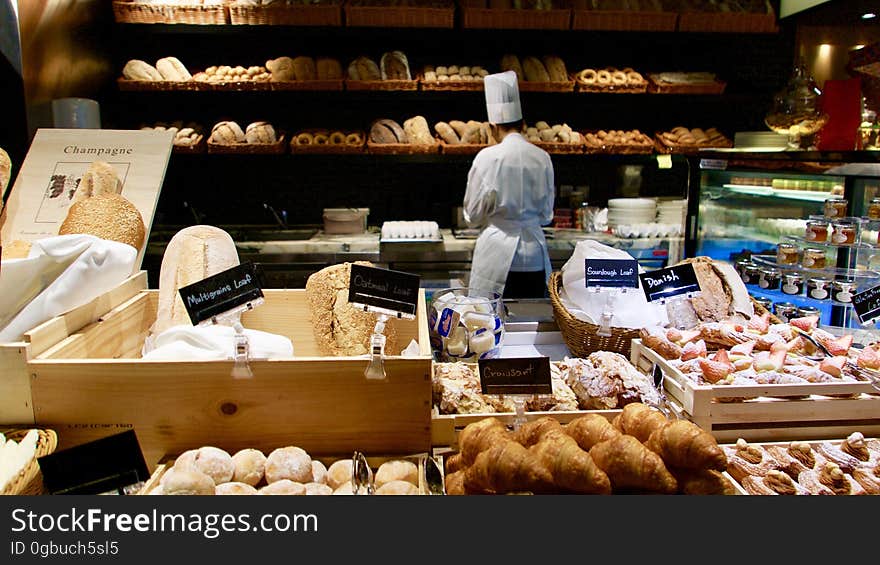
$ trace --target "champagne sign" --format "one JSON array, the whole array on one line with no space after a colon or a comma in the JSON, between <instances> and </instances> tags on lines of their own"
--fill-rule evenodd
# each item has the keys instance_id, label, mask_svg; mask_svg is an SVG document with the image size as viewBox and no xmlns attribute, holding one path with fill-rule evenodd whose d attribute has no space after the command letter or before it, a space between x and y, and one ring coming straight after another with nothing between
<instances>
[{"instance_id":1,"label":"champagne sign","mask_svg":"<svg viewBox=\"0 0 880 565\"><path fill-rule=\"evenodd\" d=\"M585 259L585 283L587 287L635 288L639 287L638 270L638 264L637 260L591 259Z\"/></svg>"},{"instance_id":2,"label":"champagne sign","mask_svg":"<svg viewBox=\"0 0 880 565\"><path fill-rule=\"evenodd\" d=\"M699 292L700 288L693 266L687 263L671 267L647 272L639 275L646 298L650 302L663 300L678 296Z\"/></svg>"},{"instance_id":3,"label":"champagne sign","mask_svg":"<svg viewBox=\"0 0 880 565\"><path fill-rule=\"evenodd\" d=\"M348 299L350 303L363 306L366 310L372 307L384 312L389 312L399 317L404 316L410 317L415 316L419 299L420 277L413 274L397 271L352 264L351 268Z\"/></svg>"},{"instance_id":4,"label":"champagne sign","mask_svg":"<svg viewBox=\"0 0 880 565\"><path fill-rule=\"evenodd\" d=\"M863 324L868 324L880 317L880 286L875 286L864 291L856 293L852 297L852 301L853 307L859 320Z\"/></svg>"},{"instance_id":5,"label":"champagne sign","mask_svg":"<svg viewBox=\"0 0 880 565\"><path fill-rule=\"evenodd\" d=\"M194 326L218 315L235 309L263 297L259 274L255 265L249 261L240 265L179 289L179 294Z\"/></svg>"},{"instance_id":6,"label":"champagne sign","mask_svg":"<svg viewBox=\"0 0 880 565\"><path fill-rule=\"evenodd\" d=\"M526 357L522 358L507 358L479 359L479 370L481 386L483 394L516 394L521 395L552 394L551 375L549 357Z\"/></svg>"}]
</instances>

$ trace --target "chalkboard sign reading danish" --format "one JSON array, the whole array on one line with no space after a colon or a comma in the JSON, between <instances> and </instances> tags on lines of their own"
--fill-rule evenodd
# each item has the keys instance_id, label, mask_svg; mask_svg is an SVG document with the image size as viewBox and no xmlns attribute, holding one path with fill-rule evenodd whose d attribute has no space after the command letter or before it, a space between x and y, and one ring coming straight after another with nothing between
<instances>
[{"instance_id":1,"label":"chalkboard sign reading danish","mask_svg":"<svg viewBox=\"0 0 880 565\"><path fill-rule=\"evenodd\" d=\"M478 360L482 394L515 394L519 395L552 394L551 375L549 357L528 357L526 358L508 358L482 359Z\"/></svg>"},{"instance_id":2,"label":"chalkboard sign reading danish","mask_svg":"<svg viewBox=\"0 0 880 565\"><path fill-rule=\"evenodd\" d=\"M664 300L677 296L700 292L700 287L693 266L686 263L671 267L643 273L639 275L642 284L642 288L649 302Z\"/></svg>"},{"instance_id":3,"label":"chalkboard sign reading danish","mask_svg":"<svg viewBox=\"0 0 880 565\"><path fill-rule=\"evenodd\" d=\"M587 287L638 288L638 262L634 260L608 259L585 259L585 283Z\"/></svg>"},{"instance_id":4,"label":"chalkboard sign reading danish","mask_svg":"<svg viewBox=\"0 0 880 565\"><path fill-rule=\"evenodd\" d=\"M256 265L250 262L246 262L237 266L179 289L179 293L193 325L197 325L224 313L246 305L263 297L260 281L260 274Z\"/></svg>"},{"instance_id":5,"label":"chalkboard sign reading danish","mask_svg":"<svg viewBox=\"0 0 880 565\"><path fill-rule=\"evenodd\" d=\"M366 309L372 307L399 317L414 317L417 310L420 282L420 276L409 273L360 265L352 263L350 276L348 301L353 304L362 305Z\"/></svg>"},{"instance_id":6,"label":"chalkboard sign reading danish","mask_svg":"<svg viewBox=\"0 0 880 565\"><path fill-rule=\"evenodd\" d=\"M876 286L852 295L852 301L853 307L860 322L865 325L875 321L880 315L880 286Z\"/></svg>"}]
</instances>

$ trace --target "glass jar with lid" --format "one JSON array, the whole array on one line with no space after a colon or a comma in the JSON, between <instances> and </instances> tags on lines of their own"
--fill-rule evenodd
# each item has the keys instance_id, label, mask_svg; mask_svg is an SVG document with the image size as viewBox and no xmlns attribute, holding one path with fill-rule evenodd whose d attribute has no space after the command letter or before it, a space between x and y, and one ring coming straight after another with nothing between
<instances>
[{"instance_id":1,"label":"glass jar with lid","mask_svg":"<svg viewBox=\"0 0 880 565\"><path fill-rule=\"evenodd\" d=\"M825 268L826 263L825 250L820 248L808 248L804 250L802 262L802 267L810 269L821 269Z\"/></svg>"},{"instance_id":2,"label":"glass jar with lid","mask_svg":"<svg viewBox=\"0 0 880 565\"><path fill-rule=\"evenodd\" d=\"M798 246L792 243L780 243L777 247L777 265L797 265L799 258L799 250Z\"/></svg>"},{"instance_id":3,"label":"glass jar with lid","mask_svg":"<svg viewBox=\"0 0 880 565\"><path fill-rule=\"evenodd\" d=\"M854 222L844 221L846 222L836 222L832 223L832 227L833 231L831 239L832 243L843 245L849 245L855 243L857 227Z\"/></svg>"},{"instance_id":4,"label":"glass jar with lid","mask_svg":"<svg viewBox=\"0 0 880 565\"><path fill-rule=\"evenodd\" d=\"M805 233L805 240L813 242L826 242L828 235L828 224L826 221L818 220L811 220L807 222Z\"/></svg>"},{"instance_id":5,"label":"glass jar with lid","mask_svg":"<svg viewBox=\"0 0 880 565\"><path fill-rule=\"evenodd\" d=\"M880 198L875 198L870 201L867 212L867 217L872 220L880 220Z\"/></svg>"},{"instance_id":6,"label":"glass jar with lid","mask_svg":"<svg viewBox=\"0 0 880 565\"><path fill-rule=\"evenodd\" d=\"M848 202L845 198L830 198L824 201L824 214L827 219L840 219L846 217Z\"/></svg>"}]
</instances>

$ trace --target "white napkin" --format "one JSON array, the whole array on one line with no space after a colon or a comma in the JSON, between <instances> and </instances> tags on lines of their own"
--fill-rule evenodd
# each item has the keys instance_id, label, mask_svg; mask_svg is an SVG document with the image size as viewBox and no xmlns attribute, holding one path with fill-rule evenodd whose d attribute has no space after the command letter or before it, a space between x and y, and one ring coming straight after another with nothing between
<instances>
[{"instance_id":1,"label":"white napkin","mask_svg":"<svg viewBox=\"0 0 880 565\"><path fill-rule=\"evenodd\" d=\"M583 240L577 243L573 254L561 269L563 284L560 293L560 302L576 319L601 326L602 315L609 295L613 296L611 309L613 316L610 323L611 327L640 328L655 325L667 325L668 319L664 306L648 302L641 288L635 289L631 288L621 295L620 290L603 288L598 291L585 288L585 259L634 259L628 252L607 246L593 240ZM640 273L645 271L639 266Z\"/></svg>"},{"instance_id":2,"label":"white napkin","mask_svg":"<svg viewBox=\"0 0 880 565\"><path fill-rule=\"evenodd\" d=\"M215 360L232 359L234 355L234 330L231 326L221 325L193 326L179 325L168 329L152 339L142 355L142 359L147 360L179 361L196 360ZM293 357L293 344L287 337L252 329L244 329L243 333L249 339L249 359L265 359Z\"/></svg>"},{"instance_id":3,"label":"white napkin","mask_svg":"<svg viewBox=\"0 0 880 565\"><path fill-rule=\"evenodd\" d=\"M24 333L52 318L82 305L111 290L132 274L138 251L129 245L88 235L66 235L41 239L33 242L27 258L5 260L0 268L0 343L14 342L22 339Z\"/></svg>"}]
</instances>

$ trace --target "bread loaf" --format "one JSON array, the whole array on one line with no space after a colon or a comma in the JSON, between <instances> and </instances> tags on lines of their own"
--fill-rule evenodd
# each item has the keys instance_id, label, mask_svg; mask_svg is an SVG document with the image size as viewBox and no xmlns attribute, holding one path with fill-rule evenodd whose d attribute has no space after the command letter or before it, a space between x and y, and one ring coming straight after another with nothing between
<instances>
[{"instance_id":1,"label":"bread loaf","mask_svg":"<svg viewBox=\"0 0 880 565\"><path fill-rule=\"evenodd\" d=\"M512 54L505 54L501 60L501 70L506 71L511 70L515 72L519 81L524 81L526 78L523 68L518 57Z\"/></svg>"},{"instance_id":2,"label":"bread loaf","mask_svg":"<svg viewBox=\"0 0 880 565\"><path fill-rule=\"evenodd\" d=\"M348 66L348 78L352 80L381 80L382 76L378 66L375 61L365 56L359 56Z\"/></svg>"},{"instance_id":3,"label":"bread loaf","mask_svg":"<svg viewBox=\"0 0 880 565\"><path fill-rule=\"evenodd\" d=\"M448 123L440 121L436 123L434 127L436 131L447 144L456 145L461 143L460 139L453 128Z\"/></svg>"},{"instance_id":4,"label":"bread loaf","mask_svg":"<svg viewBox=\"0 0 880 565\"><path fill-rule=\"evenodd\" d=\"M160 269L157 318L150 332L156 335L176 325L193 325L178 292L180 288L199 281L205 278L238 265L239 260L234 241L228 233L219 228L206 225L197 225L185 228L176 233L169 242L165 250Z\"/></svg>"},{"instance_id":5,"label":"bread loaf","mask_svg":"<svg viewBox=\"0 0 880 565\"><path fill-rule=\"evenodd\" d=\"M247 143L262 144L271 144L276 143L277 139L275 130L271 123L263 121L258 121L248 125L246 129L245 135Z\"/></svg>"},{"instance_id":6,"label":"bread loaf","mask_svg":"<svg viewBox=\"0 0 880 565\"><path fill-rule=\"evenodd\" d=\"M404 131L410 143L418 145L432 145L436 142L430 132L430 129L425 118L419 115L406 120L404 123Z\"/></svg>"},{"instance_id":7,"label":"bread loaf","mask_svg":"<svg viewBox=\"0 0 880 565\"><path fill-rule=\"evenodd\" d=\"M223 144L228 144L243 143L247 141L245 133L237 123L233 121L221 121L213 126L210 140L214 143Z\"/></svg>"},{"instance_id":8,"label":"bread loaf","mask_svg":"<svg viewBox=\"0 0 880 565\"><path fill-rule=\"evenodd\" d=\"M369 352L369 342L376 323L376 315L356 308L348 302L349 279L352 264L347 262L324 268L308 277L305 288L310 312L310 320L316 345L323 356L358 356ZM397 342L396 320L388 320L385 327L386 343L386 351L395 353L399 350ZM371 266L369 262L356 262L355 264Z\"/></svg>"},{"instance_id":9,"label":"bread loaf","mask_svg":"<svg viewBox=\"0 0 880 565\"><path fill-rule=\"evenodd\" d=\"M293 62L293 59L287 56L267 61L265 65L267 69L271 74L270 81L277 82L283 82L295 80L295 74Z\"/></svg>"},{"instance_id":10,"label":"bread loaf","mask_svg":"<svg viewBox=\"0 0 880 565\"><path fill-rule=\"evenodd\" d=\"M343 78L340 62L337 59L325 57L321 57L316 60L317 72L317 78L320 80L334 80Z\"/></svg>"},{"instance_id":11,"label":"bread loaf","mask_svg":"<svg viewBox=\"0 0 880 565\"><path fill-rule=\"evenodd\" d=\"M180 60L175 57L166 57L158 60L156 64L156 68L164 80L171 81L187 81L193 79L190 73Z\"/></svg>"},{"instance_id":12,"label":"bread loaf","mask_svg":"<svg viewBox=\"0 0 880 565\"><path fill-rule=\"evenodd\" d=\"M543 63L549 75L550 80L554 82L565 82L569 80L568 72L564 63L560 57L552 55L543 57Z\"/></svg>"},{"instance_id":13,"label":"bread loaf","mask_svg":"<svg viewBox=\"0 0 880 565\"><path fill-rule=\"evenodd\" d=\"M401 51L391 51L383 54L380 61L381 65L381 80L411 80L411 76L407 56Z\"/></svg>"},{"instance_id":14,"label":"bread loaf","mask_svg":"<svg viewBox=\"0 0 880 565\"><path fill-rule=\"evenodd\" d=\"M393 120L387 119L381 119L376 121L371 125L370 134L370 141L374 143L408 143L408 137L404 129L398 123Z\"/></svg>"},{"instance_id":15,"label":"bread loaf","mask_svg":"<svg viewBox=\"0 0 880 565\"><path fill-rule=\"evenodd\" d=\"M101 161L95 161L90 164L87 170L83 175L75 192L73 200L77 202L90 197L102 194L120 194L122 189L122 184L118 177L114 168L108 163Z\"/></svg>"},{"instance_id":16,"label":"bread loaf","mask_svg":"<svg viewBox=\"0 0 880 565\"><path fill-rule=\"evenodd\" d=\"M306 56L299 56L294 58L292 62L295 74L295 80L317 80L317 71L315 62L313 58Z\"/></svg>"},{"instance_id":17,"label":"bread loaf","mask_svg":"<svg viewBox=\"0 0 880 565\"><path fill-rule=\"evenodd\" d=\"M72 203L65 218L59 229L59 235L78 234L86 234L109 240L125 243L139 250L144 242L146 229L141 214L134 205L123 196L113 193L104 193Z\"/></svg>"},{"instance_id":18,"label":"bread loaf","mask_svg":"<svg viewBox=\"0 0 880 565\"><path fill-rule=\"evenodd\" d=\"M165 79L156 68L142 60L134 59L127 62L123 69L123 77L130 80L153 81L161 81Z\"/></svg>"},{"instance_id":19,"label":"bread loaf","mask_svg":"<svg viewBox=\"0 0 880 565\"><path fill-rule=\"evenodd\" d=\"M551 80L549 73L542 62L537 57L531 56L526 56L522 62L522 67L524 71L526 80L530 82L550 82Z\"/></svg>"}]
</instances>

